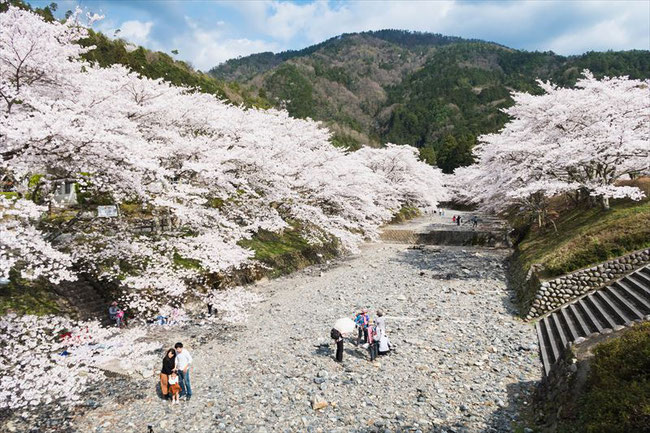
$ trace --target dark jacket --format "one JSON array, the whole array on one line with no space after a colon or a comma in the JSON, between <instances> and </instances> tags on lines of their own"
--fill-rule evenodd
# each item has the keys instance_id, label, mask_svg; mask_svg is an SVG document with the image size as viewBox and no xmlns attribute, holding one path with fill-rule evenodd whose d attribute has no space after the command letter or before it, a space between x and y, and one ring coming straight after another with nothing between
<instances>
[{"instance_id":1,"label":"dark jacket","mask_svg":"<svg viewBox=\"0 0 650 433\"><path fill-rule=\"evenodd\" d=\"M170 357L166 356L163 359L163 366L161 372L161 373L170 375L175 368L176 357L168 358Z\"/></svg>"}]
</instances>

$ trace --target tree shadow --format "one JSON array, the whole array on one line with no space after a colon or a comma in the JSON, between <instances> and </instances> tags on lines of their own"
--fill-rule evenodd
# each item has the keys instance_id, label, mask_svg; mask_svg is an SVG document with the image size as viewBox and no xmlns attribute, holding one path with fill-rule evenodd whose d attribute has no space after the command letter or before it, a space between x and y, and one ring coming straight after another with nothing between
<instances>
[{"instance_id":1,"label":"tree shadow","mask_svg":"<svg viewBox=\"0 0 650 433\"><path fill-rule=\"evenodd\" d=\"M526 420L521 417L522 413L525 413L531 408L527 405L532 402L532 396L536 390L539 383L538 381L520 381L507 385L507 401L493 412L487 422L488 426L485 432L492 432L513 431L515 427L528 428L535 429L532 420L528 426Z\"/></svg>"},{"instance_id":2,"label":"tree shadow","mask_svg":"<svg viewBox=\"0 0 650 433\"><path fill-rule=\"evenodd\" d=\"M480 280L487 279L505 281L505 260L506 256L502 250L490 249L476 247L424 246L412 246L404 251L399 252L394 260L400 263L410 265L421 277L442 280L469 280L476 279Z\"/></svg>"}]
</instances>

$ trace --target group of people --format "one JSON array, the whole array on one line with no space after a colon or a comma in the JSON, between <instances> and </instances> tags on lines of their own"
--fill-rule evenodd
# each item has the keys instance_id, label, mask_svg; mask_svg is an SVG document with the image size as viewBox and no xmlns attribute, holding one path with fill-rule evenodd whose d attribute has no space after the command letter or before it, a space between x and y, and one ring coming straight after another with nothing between
<instances>
[{"instance_id":1,"label":"group of people","mask_svg":"<svg viewBox=\"0 0 650 433\"><path fill-rule=\"evenodd\" d=\"M172 348L168 349L163 359L162 367L160 377L161 392L164 398L172 401L172 403L177 403L181 397L186 396L186 400L190 401L192 394L190 375L192 358L188 350L183 348L183 344L179 342Z\"/></svg>"},{"instance_id":2,"label":"group of people","mask_svg":"<svg viewBox=\"0 0 650 433\"><path fill-rule=\"evenodd\" d=\"M354 316L354 321L357 331L357 338L355 342L356 346L361 346L368 349L370 362L374 361L378 355L386 355L391 351L392 347L386 331L386 324L383 312L379 309L376 313L376 319L371 318L367 309L362 309ZM335 360L342 363L343 357L343 342L345 335L333 328L331 336L335 341L337 347Z\"/></svg>"},{"instance_id":3,"label":"group of people","mask_svg":"<svg viewBox=\"0 0 650 433\"><path fill-rule=\"evenodd\" d=\"M459 215L454 215L452 218L452 223L456 223L459 227L462 221L462 217ZM472 225L472 227L477 227L478 225L479 220L477 216L475 215L470 218L470 221Z\"/></svg>"}]
</instances>

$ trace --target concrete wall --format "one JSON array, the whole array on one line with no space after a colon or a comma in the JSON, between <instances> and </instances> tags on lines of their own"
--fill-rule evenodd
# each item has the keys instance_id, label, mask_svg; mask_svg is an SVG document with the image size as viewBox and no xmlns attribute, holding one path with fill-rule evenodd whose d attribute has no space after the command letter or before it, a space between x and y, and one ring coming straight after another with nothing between
<instances>
[{"instance_id":1,"label":"concrete wall","mask_svg":"<svg viewBox=\"0 0 650 433\"><path fill-rule=\"evenodd\" d=\"M409 230L391 229L384 229L379 237L386 242L413 244L462 246L478 246L504 248L510 247L509 241L505 232L479 231L441 230L435 230L430 232L422 233Z\"/></svg>"}]
</instances>

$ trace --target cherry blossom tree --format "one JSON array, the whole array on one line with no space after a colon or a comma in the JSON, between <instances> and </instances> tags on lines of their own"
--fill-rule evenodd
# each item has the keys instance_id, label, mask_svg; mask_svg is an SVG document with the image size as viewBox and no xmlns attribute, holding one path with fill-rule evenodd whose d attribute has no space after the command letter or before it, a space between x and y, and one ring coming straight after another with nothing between
<instances>
[{"instance_id":1,"label":"cherry blossom tree","mask_svg":"<svg viewBox=\"0 0 650 433\"><path fill-rule=\"evenodd\" d=\"M132 328L125 330L103 327L97 322L76 322L60 316L39 316L9 314L0 318L0 353L4 360L0 365L0 408L17 409L30 408L49 403L68 405L79 403L81 394L89 384L102 380L103 374L100 368L109 361L122 360L125 370L132 369L131 359L145 365L152 365L159 358L154 352L162 348L160 343L143 340L145 333L144 328Z\"/></svg>"},{"instance_id":2,"label":"cherry blossom tree","mask_svg":"<svg viewBox=\"0 0 650 433\"><path fill-rule=\"evenodd\" d=\"M238 288L214 291L209 278L255 265L254 252L241 245L262 230L276 232L299 228L306 239L315 244L336 238L344 250L354 251L362 240L377 238L378 228L403 206L435 208L439 200L447 198L440 171L418 161L415 149L403 145L348 153L330 145L330 132L317 122L290 118L286 111L243 109L223 103L210 95L142 77L122 66L102 68L79 58L87 50L76 43L87 31L79 22L80 10L65 23L46 22L33 13L10 6L0 17L0 174L15 185L10 195L0 195L0 276L43 280L53 284L74 279L82 272L101 280L118 281L123 291L121 305L142 318L173 312L182 317L183 303L195 296L213 304L227 321L245 321L247 308L260 300L260 296ZM121 330L105 328L94 322L79 322L55 316L35 317L10 314L0 318L0 350L6 362L0 364L0 408L20 409L49 403L75 404L86 385L101 379L101 365L116 357L149 359L159 344L143 342L144 326ZM52 197L60 181L72 182L83 201L71 209L58 209ZM96 204L114 203L123 212L119 218L97 218ZM165 229L143 233L139 226L165 220ZM89 22L100 17L88 16Z\"/></svg>"},{"instance_id":3,"label":"cherry blossom tree","mask_svg":"<svg viewBox=\"0 0 650 433\"><path fill-rule=\"evenodd\" d=\"M145 314L147 304L153 313L172 299L185 298L193 288L203 286L206 275L231 272L254 263L253 252L240 245L261 230L280 232L298 223L308 241L317 243L334 236L346 250L353 251L362 240L376 238L378 228L405 204L431 209L445 196L441 172L418 161L413 148L389 146L385 149L347 153L330 145L330 132L317 122L290 118L285 111L242 109L224 103L207 94L142 77L122 66L102 68L79 59L85 49L74 43L86 33L73 19L70 24L48 23L31 13L11 7L1 15L0 56L4 120L0 126L0 169L14 179L19 201L1 203L4 213L30 198L50 210L39 217L17 218L2 228L11 234L11 243L0 242L4 275L10 267L21 270L19 258L29 250L45 256L37 274L25 267L24 272L58 281L75 278L72 269L119 282L130 294L128 304ZM60 180L72 181L84 196L137 209L140 218L94 219L92 205L81 206L63 223L53 223L52 191ZM139 221L163 219L170 222L163 232L137 233ZM40 200L29 188L34 175L39 177Z\"/></svg>"},{"instance_id":4,"label":"cherry blossom tree","mask_svg":"<svg viewBox=\"0 0 650 433\"><path fill-rule=\"evenodd\" d=\"M503 110L513 118L500 133L481 136L476 150L477 165L457 170L458 183L470 201L479 202L488 210L503 210L510 206L521 206L535 211L541 224L548 198L563 193L575 193L599 201L604 209L609 209L609 199L625 197L640 200L644 195L638 188L617 185L617 181L631 176L648 173L650 163L650 80L631 80L626 77L595 79L589 71L584 71L584 77L578 81L575 88L559 88L547 82L538 82L545 93L541 95L514 93L515 106Z\"/></svg>"}]
</instances>

